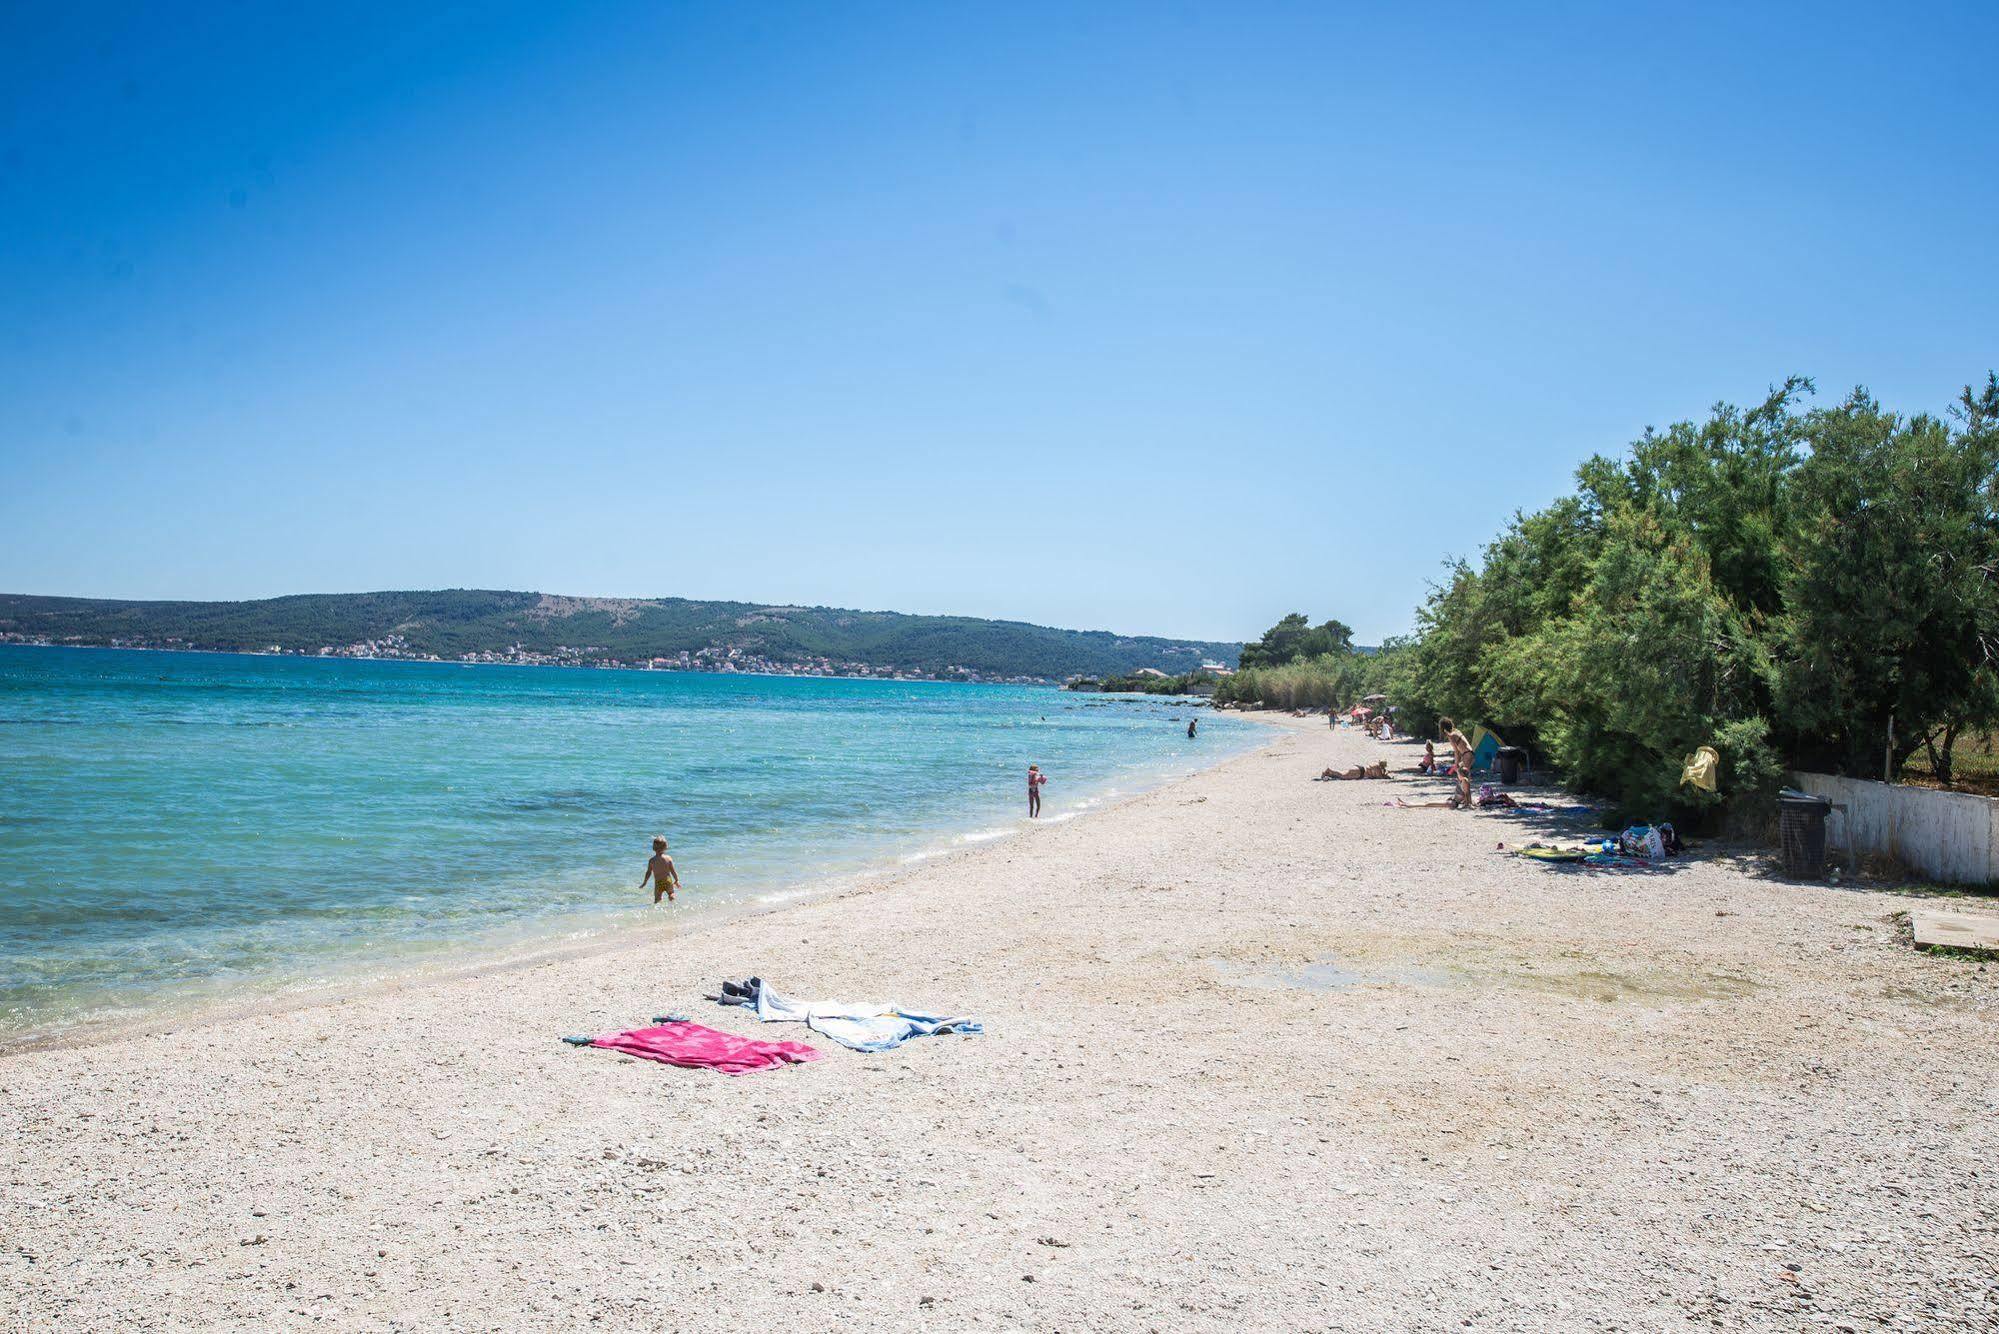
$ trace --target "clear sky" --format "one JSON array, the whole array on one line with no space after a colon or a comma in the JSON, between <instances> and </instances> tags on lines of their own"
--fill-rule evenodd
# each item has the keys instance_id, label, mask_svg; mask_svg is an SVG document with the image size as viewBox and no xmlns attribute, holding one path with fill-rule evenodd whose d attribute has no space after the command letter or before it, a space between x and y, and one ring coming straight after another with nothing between
<instances>
[{"instance_id":1,"label":"clear sky","mask_svg":"<svg viewBox=\"0 0 1999 1334\"><path fill-rule=\"evenodd\" d=\"M1830 396L1862 381L1896 408L1933 410L1999 362L1999 6L560 4L9 6L0 11L0 591L199 598L448 585L822 603L1220 638L1253 636L1287 609L1342 617L1368 642L1401 630L1440 564L1561 491L1584 455L1801 372Z\"/></svg>"}]
</instances>

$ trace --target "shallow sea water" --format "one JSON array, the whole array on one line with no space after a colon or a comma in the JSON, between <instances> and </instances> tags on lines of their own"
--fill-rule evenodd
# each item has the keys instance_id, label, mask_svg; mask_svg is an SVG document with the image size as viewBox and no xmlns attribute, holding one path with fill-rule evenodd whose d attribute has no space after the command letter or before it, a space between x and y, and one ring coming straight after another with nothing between
<instances>
[{"instance_id":1,"label":"shallow sea water","mask_svg":"<svg viewBox=\"0 0 1999 1334\"><path fill-rule=\"evenodd\" d=\"M736 911L820 892L855 874L1019 832L1029 762L1050 771L1044 816L1060 819L1256 745L1262 728L1179 701L1071 694L1048 688L362 661L0 646L0 1041L42 1035L77 1023L153 1017L170 1005L342 984L534 946L597 941L706 913ZM655 913L637 886L654 832L667 835L687 889L675 914Z\"/></svg>"}]
</instances>

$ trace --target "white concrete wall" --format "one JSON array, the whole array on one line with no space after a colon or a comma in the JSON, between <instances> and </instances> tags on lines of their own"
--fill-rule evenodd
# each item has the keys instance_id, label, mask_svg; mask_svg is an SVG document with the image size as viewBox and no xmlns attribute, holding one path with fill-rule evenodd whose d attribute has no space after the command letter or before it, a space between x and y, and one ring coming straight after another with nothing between
<instances>
[{"instance_id":1,"label":"white concrete wall","mask_svg":"<svg viewBox=\"0 0 1999 1334\"><path fill-rule=\"evenodd\" d=\"M1803 772L1792 775L1794 787L1846 806L1845 812L1833 811L1828 818L1829 860L1842 860L1847 849L1892 857L1907 868L1949 883L1983 886L1999 883L1999 800L1976 795Z\"/></svg>"}]
</instances>

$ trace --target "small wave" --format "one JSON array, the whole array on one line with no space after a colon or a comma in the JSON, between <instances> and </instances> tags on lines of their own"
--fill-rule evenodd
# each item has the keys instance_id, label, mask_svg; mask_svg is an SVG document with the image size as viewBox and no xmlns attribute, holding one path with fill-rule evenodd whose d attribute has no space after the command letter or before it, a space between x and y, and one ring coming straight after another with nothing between
<instances>
[{"instance_id":1,"label":"small wave","mask_svg":"<svg viewBox=\"0 0 1999 1334\"><path fill-rule=\"evenodd\" d=\"M973 831L960 835L957 841L961 843L981 843L1011 836L1017 831L1009 827L997 828Z\"/></svg>"}]
</instances>

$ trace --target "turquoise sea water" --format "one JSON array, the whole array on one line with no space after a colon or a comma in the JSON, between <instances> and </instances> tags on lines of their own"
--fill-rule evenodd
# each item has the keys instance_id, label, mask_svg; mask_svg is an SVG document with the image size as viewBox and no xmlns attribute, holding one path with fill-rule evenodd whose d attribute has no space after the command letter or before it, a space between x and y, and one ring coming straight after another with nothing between
<instances>
[{"instance_id":1,"label":"turquoise sea water","mask_svg":"<svg viewBox=\"0 0 1999 1334\"><path fill-rule=\"evenodd\" d=\"M1018 830L1028 763L1051 772L1043 816L1058 818L1256 744L1256 725L1175 702L1071 694L1044 688L0 647L0 1040L22 1040L86 1022L151 1018L183 1005L367 980L553 943L594 941L827 888L844 876ZM667 835L687 889L676 912L653 912L637 887L655 831ZM1199 738L1185 737L1186 717L1201 718Z\"/></svg>"}]
</instances>

